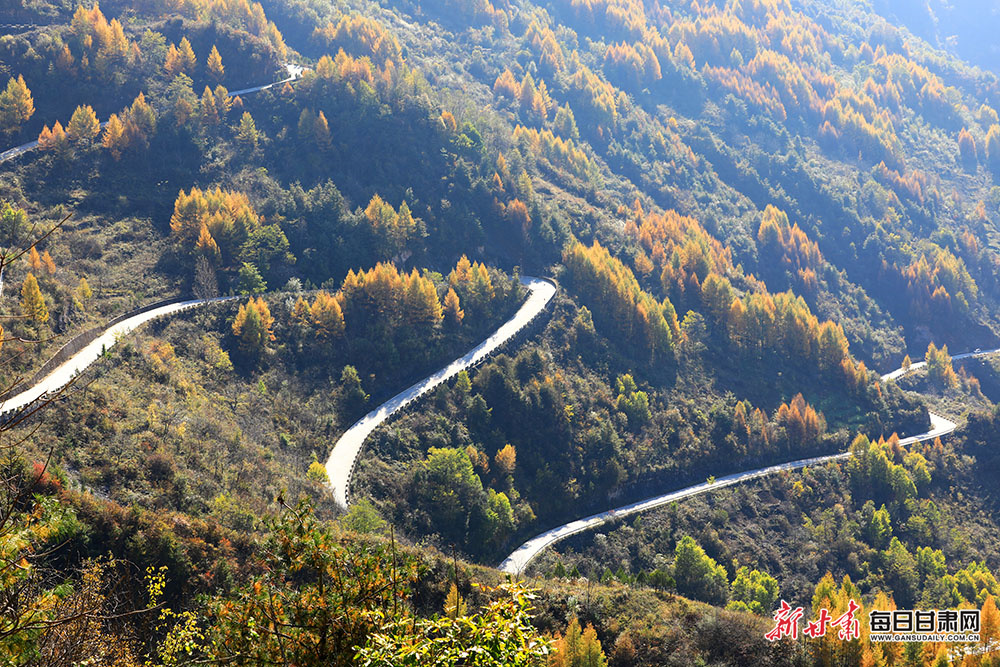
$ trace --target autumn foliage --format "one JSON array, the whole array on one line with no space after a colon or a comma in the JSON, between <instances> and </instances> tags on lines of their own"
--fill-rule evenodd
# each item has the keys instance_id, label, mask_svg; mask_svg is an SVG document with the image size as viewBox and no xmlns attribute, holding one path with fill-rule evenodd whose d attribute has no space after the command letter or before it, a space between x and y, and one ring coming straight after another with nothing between
<instances>
[{"instance_id":1,"label":"autumn foliage","mask_svg":"<svg viewBox=\"0 0 1000 667\"><path fill-rule=\"evenodd\" d=\"M305 102L320 99L337 91L343 94L345 85L351 86L347 91L352 95L356 95L357 87L363 83L373 90L381 100L397 99L407 93L415 92L420 86L417 73L405 63L389 59L380 64L365 56L356 57L349 55L341 48L334 58L326 54L320 58L314 70L305 74L294 90L294 95Z\"/></svg>"},{"instance_id":2,"label":"autumn foliage","mask_svg":"<svg viewBox=\"0 0 1000 667\"><path fill-rule=\"evenodd\" d=\"M922 252L905 267L883 260L880 275L883 281L883 289L890 290L895 294L905 294L908 313L914 320L937 322L943 325L954 315L967 316L971 306L977 303L979 298L979 288L969 272L963 259L947 249L932 245L927 251Z\"/></svg>"},{"instance_id":3,"label":"autumn foliage","mask_svg":"<svg viewBox=\"0 0 1000 667\"><path fill-rule=\"evenodd\" d=\"M773 206L769 205L764 212L757 236L761 254L762 265L780 266L794 276L797 284L807 291L815 291L818 282L817 271L821 269L823 261L818 245L810 239L797 223L790 225L787 214Z\"/></svg>"},{"instance_id":4,"label":"autumn foliage","mask_svg":"<svg viewBox=\"0 0 1000 667\"><path fill-rule=\"evenodd\" d=\"M443 318L443 311L434 283L414 270L408 274L400 273L393 264L380 263L367 271L350 271L344 280L340 296L345 317L352 326L370 326L390 328L404 325L418 328L439 326Z\"/></svg>"},{"instance_id":5,"label":"autumn foliage","mask_svg":"<svg viewBox=\"0 0 1000 667\"><path fill-rule=\"evenodd\" d=\"M784 429L786 438L790 448L808 448L815 445L826 430L826 423L825 418L806 402L800 392L788 403L783 403L777 413L777 422Z\"/></svg>"},{"instance_id":6,"label":"autumn foliage","mask_svg":"<svg viewBox=\"0 0 1000 667\"><path fill-rule=\"evenodd\" d=\"M73 114L69 123L66 128L68 138L74 143L81 146L88 146L96 139L100 132L100 123L93 108L88 105L82 105L77 107Z\"/></svg>"},{"instance_id":7,"label":"autumn foliage","mask_svg":"<svg viewBox=\"0 0 1000 667\"><path fill-rule=\"evenodd\" d=\"M975 139L966 127L959 132L958 141L961 161L966 168L971 169L975 169L978 164L978 154Z\"/></svg>"},{"instance_id":8,"label":"autumn foliage","mask_svg":"<svg viewBox=\"0 0 1000 667\"><path fill-rule=\"evenodd\" d=\"M172 77L182 73L190 75L194 74L194 71L197 63L197 59L192 47L187 37L183 37L178 45L171 44L169 48L164 68L168 74Z\"/></svg>"},{"instance_id":9,"label":"autumn foliage","mask_svg":"<svg viewBox=\"0 0 1000 667\"><path fill-rule=\"evenodd\" d=\"M391 63L398 66L402 63L401 49L397 38L377 21L359 14L348 16L342 16L336 24L330 22L323 28L316 28L312 36L314 40L336 49L341 49L358 57L366 57L381 67Z\"/></svg>"},{"instance_id":10,"label":"autumn foliage","mask_svg":"<svg viewBox=\"0 0 1000 667\"><path fill-rule=\"evenodd\" d=\"M275 336L272 330L274 319L267 304L261 297L249 299L245 304L241 304L232 326L233 335L237 338L241 350L248 355L258 356L264 353L268 343L275 340Z\"/></svg>"},{"instance_id":11,"label":"autumn foliage","mask_svg":"<svg viewBox=\"0 0 1000 667\"><path fill-rule=\"evenodd\" d=\"M89 76L95 73L101 76L105 76L128 59L135 60L138 54L136 45L126 37L121 23L115 18L109 22L101 11L96 2L92 8L87 8L81 5L77 8L71 23L71 30L74 38L75 54L67 47L63 59L70 64L75 61L79 62L81 69Z\"/></svg>"},{"instance_id":12,"label":"autumn foliage","mask_svg":"<svg viewBox=\"0 0 1000 667\"><path fill-rule=\"evenodd\" d=\"M43 324L47 322L49 318L49 311L43 295L40 290L37 280L33 274L29 273L23 283L21 290L21 309L24 316L36 324Z\"/></svg>"},{"instance_id":13,"label":"autumn foliage","mask_svg":"<svg viewBox=\"0 0 1000 667\"><path fill-rule=\"evenodd\" d=\"M482 317L486 312L491 302L497 295L497 290L490 272L484 264L479 262L470 262L466 255L462 255L449 275L448 280L451 290L456 293L454 304L449 310L451 316L456 322L460 322L465 315L458 316L456 309L460 312L459 303L463 304L475 317Z\"/></svg>"},{"instance_id":14,"label":"autumn foliage","mask_svg":"<svg viewBox=\"0 0 1000 667\"><path fill-rule=\"evenodd\" d=\"M667 360L679 331L676 313L670 300L659 301L640 287L631 270L612 255L597 241L590 248L578 243L567 249L563 258L573 287L581 296L585 304L593 310L597 324L609 330L620 332L623 341L637 343L644 354L655 360Z\"/></svg>"},{"instance_id":15,"label":"autumn foliage","mask_svg":"<svg viewBox=\"0 0 1000 667\"><path fill-rule=\"evenodd\" d=\"M657 276L664 291L671 299L679 303L697 302L703 281L712 273L725 276L732 271L731 251L710 235L695 218L681 215L672 210L646 213L637 199L631 208L620 207L618 212L626 218L625 233L638 241L642 251L635 260L635 268L643 276L650 275Z\"/></svg>"},{"instance_id":16,"label":"autumn foliage","mask_svg":"<svg viewBox=\"0 0 1000 667\"><path fill-rule=\"evenodd\" d=\"M554 165L557 165L580 178L587 179L594 173L595 167L592 161L582 149L571 139L566 139L554 134L548 129L538 130L519 125L514 128L513 136L514 142L525 147L531 153L544 157Z\"/></svg>"},{"instance_id":17,"label":"autumn foliage","mask_svg":"<svg viewBox=\"0 0 1000 667\"><path fill-rule=\"evenodd\" d=\"M69 141L62 124L58 121L56 121L50 131L49 126L44 126L38 138L38 145L41 150L49 152L61 153L65 153L69 146Z\"/></svg>"},{"instance_id":18,"label":"autumn foliage","mask_svg":"<svg viewBox=\"0 0 1000 667\"><path fill-rule=\"evenodd\" d=\"M16 78L10 78L5 88L0 94L0 132L12 134L18 131L23 123L31 118L35 110L33 98L30 90L26 84L23 76L20 75Z\"/></svg>"},{"instance_id":19,"label":"autumn foliage","mask_svg":"<svg viewBox=\"0 0 1000 667\"><path fill-rule=\"evenodd\" d=\"M386 259L398 258L417 240L423 236L423 225L419 220L414 218L406 202L401 203L398 211L377 194L372 197L364 212L364 216L370 227L376 240L376 245L380 255Z\"/></svg>"},{"instance_id":20,"label":"autumn foliage","mask_svg":"<svg viewBox=\"0 0 1000 667\"><path fill-rule=\"evenodd\" d=\"M239 246L261 222L245 194L216 188L211 190L202 190L194 186L189 192L181 191L177 198L170 224L173 236L190 250L195 248L197 239L203 238L202 229L208 232L208 239L221 239L229 253Z\"/></svg>"},{"instance_id":21,"label":"autumn foliage","mask_svg":"<svg viewBox=\"0 0 1000 667\"><path fill-rule=\"evenodd\" d=\"M536 86L534 78L530 73L526 73L519 84L509 69L505 69L497 78L494 84L493 89L496 96L516 102L527 117L536 121L545 121L554 105L545 82L540 80Z\"/></svg>"},{"instance_id":22,"label":"autumn foliage","mask_svg":"<svg viewBox=\"0 0 1000 667\"><path fill-rule=\"evenodd\" d=\"M297 300L292 311L293 317L299 325L312 330L318 339L324 342L343 335L345 328L345 323L342 309L340 303L336 297L324 291L317 294L310 305L301 295Z\"/></svg>"},{"instance_id":23,"label":"autumn foliage","mask_svg":"<svg viewBox=\"0 0 1000 667\"><path fill-rule=\"evenodd\" d=\"M928 346L925 357L929 382L943 389L951 389L958 386L959 381L952 365L952 359L948 352L948 346L944 345L938 348L932 341Z\"/></svg>"}]
</instances>

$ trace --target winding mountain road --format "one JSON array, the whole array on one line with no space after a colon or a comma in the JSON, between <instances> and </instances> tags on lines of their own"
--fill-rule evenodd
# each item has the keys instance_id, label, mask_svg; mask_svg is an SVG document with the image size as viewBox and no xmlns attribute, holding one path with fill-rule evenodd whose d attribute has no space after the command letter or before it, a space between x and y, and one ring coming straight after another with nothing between
<instances>
[{"instance_id":1,"label":"winding mountain road","mask_svg":"<svg viewBox=\"0 0 1000 667\"><path fill-rule=\"evenodd\" d=\"M399 393L370 412L349 428L336 442L325 465L337 505L343 509L348 508L351 477L358 457L368 436L392 415L464 370L479 363L511 339L545 309L557 291L551 281L522 276L521 282L529 291L528 298L515 315L478 346L430 376ZM849 451L835 454L793 461L733 474L578 519L544 532L525 542L497 567L504 572L518 576L543 549L563 539L622 517L646 511L686 498L782 472L849 458ZM0 402L0 416L23 410L40 399L54 394L67 385L80 373L96 361L121 338L149 321L215 302L230 300L239 297L220 297L213 299L195 299L162 305L111 324L92 341L32 386ZM957 424L930 412L931 429L925 433L901 439L900 444L905 446L947 435L955 430ZM286 63L287 78L272 83L229 92L230 97L257 93L295 80L301 76L304 68ZM38 147L37 140L0 152L0 165ZM921 361L881 376L883 381L894 381L925 366L927 362ZM988 350L977 350L952 356L953 361L999 353L1000 348Z\"/></svg>"},{"instance_id":2,"label":"winding mountain road","mask_svg":"<svg viewBox=\"0 0 1000 667\"><path fill-rule=\"evenodd\" d=\"M568 537L600 526L616 519L646 511L697 495L782 472L801 469L806 467L850 458L850 451L836 454L792 461L758 469L732 474L686 488L653 497L572 521L544 532L532 538L520 546L499 564L498 568L508 574L519 575L538 554L546 548ZM924 433L899 440L901 446L907 446L946 435L954 431L957 424L939 415L930 412L931 429ZM894 381L925 366L927 362L916 362L905 368L901 368L880 377L884 381ZM952 356L953 360L984 356L1000 351L999 349L978 351Z\"/></svg>"},{"instance_id":3,"label":"winding mountain road","mask_svg":"<svg viewBox=\"0 0 1000 667\"><path fill-rule=\"evenodd\" d=\"M273 88L293 81L300 77L305 70L302 66L286 63L285 67L289 77L279 81L268 84L232 91L228 93L230 97L252 94Z\"/></svg>"},{"instance_id":4,"label":"winding mountain road","mask_svg":"<svg viewBox=\"0 0 1000 667\"><path fill-rule=\"evenodd\" d=\"M365 440L376 428L393 414L464 370L478 364L505 344L535 319L547 306L557 291L555 284L547 280L522 276L521 283L528 291L528 297L513 316L476 347L438 371L396 395L373 410L353 425L338 439L328 459L326 467L338 506L347 509L350 480L356 462ZM54 394L67 385L79 374L99 359L124 336L152 320L172 315L199 306L236 299L241 297L219 297L211 299L196 299L167 304L128 317L105 328L95 339L54 369L37 383L9 397L0 404L0 415L18 412L27 408L37 401Z\"/></svg>"},{"instance_id":5,"label":"winding mountain road","mask_svg":"<svg viewBox=\"0 0 1000 667\"><path fill-rule=\"evenodd\" d=\"M521 277L521 284L528 289L528 297L513 317L467 354L380 405L346 431L337 442L327 462L327 468L339 506L346 508L350 476L365 439L375 428L393 414L464 369L474 366L506 343L544 310L556 292L556 286L549 281L530 277ZM162 305L110 324L96 338L33 385L9 397L0 404L0 415L21 411L41 399L54 394L67 385L79 374L99 359L124 336L152 320L173 315L192 308L241 298L232 296L207 299L194 299Z\"/></svg>"},{"instance_id":6,"label":"winding mountain road","mask_svg":"<svg viewBox=\"0 0 1000 667\"><path fill-rule=\"evenodd\" d=\"M184 310L214 302L228 300L236 297L222 297L213 299L184 301L164 305L112 324L92 342L57 367L36 384L8 397L0 402L0 415L9 414L23 409L42 398L53 394L71 382L75 376L99 359L105 350L115 345L118 339L151 320L175 314ZM304 71L303 67L289 63L284 63L288 78L267 84L230 92L229 97L257 93L298 79ZM0 164L38 148L37 140L0 152ZM107 120L100 124L101 128L107 127Z\"/></svg>"},{"instance_id":7,"label":"winding mountain road","mask_svg":"<svg viewBox=\"0 0 1000 667\"><path fill-rule=\"evenodd\" d=\"M396 412L461 371L480 362L512 338L544 310L556 292L554 282L523 276L520 283L529 290L529 295L516 314L478 346L436 373L401 392L366 415L343 434L330 453L326 466L338 506L347 509L350 480L356 460L368 435L380 424ZM0 415L21 411L46 396L50 396L70 383L77 375L96 361L123 336L151 320L216 301L222 301L236 297L223 297L217 299L185 301L161 306L109 325L95 340L73 355L34 385L9 397L0 404ZM297 80L304 71L303 67L286 62L287 78L272 83L228 92L230 97L257 93ZM0 163L11 160L38 147L37 140L0 152Z\"/></svg>"},{"instance_id":8,"label":"winding mountain road","mask_svg":"<svg viewBox=\"0 0 1000 667\"><path fill-rule=\"evenodd\" d=\"M909 367L902 367L882 376L883 381L896 380L914 371L926 366L926 361L913 362ZM953 361L974 358L985 357L1000 352L1000 348L985 350L977 350L950 356Z\"/></svg>"},{"instance_id":9,"label":"winding mountain road","mask_svg":"<svg viewBox=\"0 0 1000 667\"><path fill-rule=\"evenodd\" d=\"M0 163L2 163L12 159L22 154L35 149L38 145L38 141L36 140L7 150L0 152ZM102 126L106 124L102 122Z\"/></svg>"},{"instance_id":10,"label":"winding mountain road","mask_svg":"<svg viewBox=\"0 0 1000 667\"><path fill-rule=\"evenodd\" d=\"M556 285L548 280L522 276L521 283L528 291L528 296L515 315L474 348L435 373L396 395L370 412L345 432L336 443L326 464L337 504L343 509L347 509L350 480L356 460L368 435L393 414L464 370L479 363L510 340L544 310L556 293ZM70 383L76 376L102 357L105 351L113 346L124 336L152 320L172 315L199 306L236 299L241 297L218 297L211 299L196 299L166 304L134 315L109 325L95 339L54 369L37 383L9 397L0 404L0 415L21 411L47 396L51 396Z\"/></svg>"},{"instance_id":11,"label":"winding mountain road","mask_svg":"<svg viewBox=\"0 0 1000 667\"><path fill-rule=\"evenodd\" d=\"M290 63L286 63L285 68L289 76L285 79L267 84L229 92L229 97L243 96L256 93L294 81L302 75L304 68ZM38 147L38 141L36 140L8 149L0 153L0 164L13 159ZM99 125L102 129L107 126L108 121L104 121Z\"/></svg>"},{"instance_id":12,"label":"winding mountain road","mask_svg":"<svg viewBox=\"0 0 1000 667\"><path fill-rule=\"evenodd\" d=\"M529 291L529 296L514 316L476 347L435 373L396 395L367 414L348 429L337 441L326 463L326 470L332 486L336 503L345 510L349 504L350 482L354 467L365 440L376 428L393 414L465 369L477 364L509 340L544 310L556 292L556 286L550 281L523 276L520 281Z\"/></svg>"},{"instance_id":13,"label":"winding mountain road","mask_svg":"<svg viewBox=\"0 0 1000 667\"><path fill-rule=\"evenodd\" d=\"M94 340L57 367L33 386L9 397L0 404L0 415L22 410L40 399L55 393L67 385L80 373L100 358L106 349L110 349L124 336L151 320L171 315L196 307L211 303L231 300L239 297L220 297L212 299L182 301L164 305L132 316L109 326Z\"/></svg>"}]
</instances>

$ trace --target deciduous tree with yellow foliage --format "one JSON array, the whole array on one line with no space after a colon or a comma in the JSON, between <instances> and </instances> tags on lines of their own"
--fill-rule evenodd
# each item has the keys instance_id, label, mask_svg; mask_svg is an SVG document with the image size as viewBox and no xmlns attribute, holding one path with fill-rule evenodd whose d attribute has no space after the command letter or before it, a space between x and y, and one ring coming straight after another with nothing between
<instances>
[{"instance_id":1,"label":"deciduous tree with yellow foliage","mask_svg":"<svg viewBox=\"0 0 1000 667\"><path fill-rule=\"evenodd\" d=\"M15 78L10 78L4 90L0 94L0 131L9 134L13 134L20 130L21 125L32 117L35 110L33 98L30 90L26 84L23 76L19 75Z\"/></svg>"},{"instance_id":2,"label":"deciduous tree with yellow foliage","mask_svg":"<svg viewBox=\"0 0 1000 667\"><path fill-rule=\"evenodd\" d=\"M76 145L85 147L88 146L96 139L100 132L100 123L92 107L88 105L83 105L76 108L66 129L67 137Z\"/></svg>"},{"instance_id":3,"label":"deciduous tree with yellow foliage","mask_svg":"<svg viewBox=\"0 0 1000 667\"><path fill-rule=\"evenodd\" d=\"M217 48L214 44L207 59L206 68L211 78L218 83L221 83L224 77L225 68L224 68L221 56Z\"/></svg>"},{"instance_id":4,"label":"deciduous tree with yellow foliage","mask_svg":"<svg viewBox=\"0 0 1000 667\"><path fill-rule=\"evenodd\" d=\"M164 68L171 77L177 76L178 74L183 73L190 75L194 73L197 60L188 38L183 36L179 45L170 44Z\"/></svg>"},{"instance_id":5,"label":"deciduous tree with yellow foliage","mask_svg":"<svg viewBox=\"0 0 1000 667\"><path fill-rule=\"evenodd\" d=\"M570 619L565 635L558 634L553 644L553 650L548 663L549 667L605 667L607 663L600 641L592 624L588 623L585 629L581 631L581 627L577 618L574 616Z\"/></svg>"},{"instance_id":6,"label":"deciduous tree with yellow foliage","mask_svg":"<svg viewBox=\"0 0 1000 667\"><path fill-rule=\"evenodd\" d=\"M36 324L43 324L47 322L49 318L49 311L39 287L37 280L33 274L29 273L24 282L21 289L21 307L23 315Z\"/></svg>"},{"instance_id":7,"label":"deciduous tree with yellow foliage","mask_svg":"<svg viewBox=\"0 0 1000 667\"><path fill-rule=\"evenodd\" d=\"M240 349L249 356L258 357L262 356L266 350L268 343L276 339L272 331L274 320L266 303L261 297L249 299L245 304L241 304L232 326L232 330L239 343Z\"/></svg>"}]
</instances>

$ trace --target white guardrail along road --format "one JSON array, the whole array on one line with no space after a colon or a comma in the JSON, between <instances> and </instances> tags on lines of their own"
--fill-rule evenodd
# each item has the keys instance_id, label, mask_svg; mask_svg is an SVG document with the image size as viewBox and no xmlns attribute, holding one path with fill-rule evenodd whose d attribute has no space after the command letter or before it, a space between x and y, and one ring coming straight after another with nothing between
<instances>
[{"instance_id":1,"label":"white guardrail along road","mask_svg":"<svg viewBox=\"0 0 1000 667\"><path fill-rule=\"evenodd\" d=\"M465 369L477 364L508 341L544 310L556 292L555 284L542 279L523 277L520 282L529 290L528 298L515 315L478 346L459 359L393 397L370 412L348 429L336 443L325 465L337 505L344 509L348 507L351 475L366 438L382 423L396 412ZM652 509L685 498L781 472L848 458L851 453L842 453L794 461L730 475L579 519L544 532L521 545L498 566L509 574L520 574L538 553L562 539L622 517ZM238 297L222 297L214 299L185 301L164 305L128 318L109 327L92 342L56 368L35 385L8 398L0 404L0 415L20 410L66 386L77 375L96 361L123 336L154 319L213 302L229 300ZM900 444L905 446L947 435L955 430L956 424L931 412L931 429L925 433L901 439ZM289 77L272 83L230 92L230 96L253 94L296 80L302 75L304 68L293 64L285 64ZM0 153L0 164L37 148L39 142L33 141ZM893 381L926 365L923 360L881 376L883 381ZM953 355L952 360L986 356L1000 351L996 348Z\"/></svg>"},{"instance_id":2,"label":"white guardrail along road","mask_svg":"<svg viewBox=\"0 0 1000 667\"><path fill-rule=\"evenodd\" d=\"M337 505L343 509L348 507L351 475L366 438L382 423L394 413L459 373L484 359L514 336L544 310L556 292L556 286L549 281L523 276L520 281L529 291L528 297L514 316L476 347L437 372L396 395L367 414L347 430L336 443L326 463L326 468Z\"/></svg>"},{"instance_id":3,"label":"white guardrail along road","mask_svg":"<svg viewBox=\"0 0 1000 667\"><path fill-rule=\"evenodd\" d=\"M850 458L849 451L836 454L794 461L725 476L714 480L650 498L573 521L544 532L528 540L501 562L498 568L508 574L519 575L536 556L546 548L565 538L599 526L613 520L666 505L673 502L721 488L771 475L779 472L797 470L810 466ZM937 414L930 413L931 429L925 433L900 439L901 446L907 446L946 435L954 431L957 424ZM926 365L922 360L882 376L883 381L893 381ZM1000 351L999 349L953 355L953 360L984 356Z\"/></svg>"},{"instance_id":4,"label":"white guardrail along road","mask_svg":"<svg viewBox=\"0 0 1000 667\"><path fill-rule=\"evenodd\" d=\"M56 392L68 384L80 373L95 362L100 359L105 350L114 346L119 339L151 320L175 314L188 309L216 302L231 300L238 297L220 297L206 300L195 299L168 304L143 312L110 326L92 342L58 366L35 385L9 397L0 404L0 414L5 414L23 409L40 399Z\"/></svg>"},{"instance_id":5,"label":"white guardrail along road","mask_svg":"<svg viewBox=\"0 0 1000 667\"><path fill-rule=\"evenodd\" d=\"M94 341L55 369L38 383L0 402L0 414L7 414L24 408L41 398L57 391L69 383L75 376L100 358L103 351L113 346L120 337L127 334L148 321L212 302L228 300L235 297L222 297L217 299L192 300L165 305L127 319L111 326ZM273 83L231 92L230 97L255 93L296 80L303 74L304 67L286 62L285 67L288 77ZM0 152L0 164L38 148L37 140ZM100 127L105 128L108 121L103 121Z\"/></svg>"}]
</instances>

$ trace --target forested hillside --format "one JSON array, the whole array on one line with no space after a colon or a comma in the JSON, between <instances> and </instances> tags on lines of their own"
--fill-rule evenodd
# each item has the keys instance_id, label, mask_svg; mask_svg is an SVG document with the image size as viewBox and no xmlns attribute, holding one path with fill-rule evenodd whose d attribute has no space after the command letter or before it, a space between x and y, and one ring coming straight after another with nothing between
<instances>
[{"instance_id":1,"label":"forested hillside","mask_svg":"<svg viewBox=\"0 0 1000 667\"><path fill-rule=\"evenodd\" d=\"M842 613L853 598L866 609L974 606L983 610L983 650L997 634L997 501L990 480L1000 375L989 357L951 359L951 354L1000 347L1000 84L988 51L994 19L975 3L821 2L817 0L390 0L25 0L0 9L0 383L9 399L52 371L44 362L69 341L92 340L108 321L158 300L193 299L193 308L123 337L51 403L6 415L0 514L0 661L12 664L188 664L431 664L464 664L471 646L484 664L991 664L989 655L950 656L942 644L764 640L777 601ZM699 496L571 538L540 555L518 585L490 569L528 538L576 518L742 471L848 451L850 457ZM503 348L388 419L379 405L483 341L514 315L527 296L519 277L552 279L557 295ZM354 467L347 512L336 505L324 463L347 428L370 412L380 420ZM899 440L931 430L929 410L958 424L958 432L904 447ZM921 361L927 365L888 381L879 375Z\"/></svg>"},{"instance_id":2,"label":"forested hillside","mask_svg":"<svg viewBox=\"0 0 1000 667\"><path fill-rule=\"evenodd\" d=\"M893 22L906 27L912 33L936 47L972 64L995 72L998 52L997 47L992 38L997 28L1000 13L995 5L987 1L973 0L951 3L936 1L920 3L909 3L892 0L880 0L872 4L874 9Z\"/></svg>"}]
</instances>

